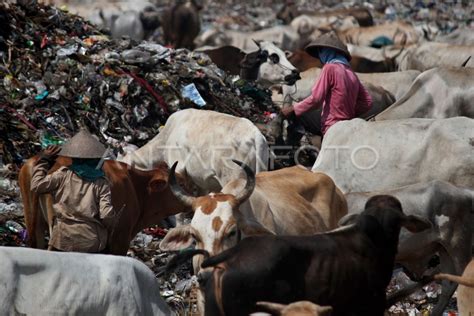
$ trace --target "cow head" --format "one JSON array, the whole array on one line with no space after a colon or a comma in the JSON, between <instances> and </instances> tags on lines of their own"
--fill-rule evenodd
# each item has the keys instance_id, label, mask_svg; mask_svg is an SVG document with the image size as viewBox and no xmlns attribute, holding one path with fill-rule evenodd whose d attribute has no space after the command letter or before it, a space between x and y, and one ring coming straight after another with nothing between
<instances>
[{"instance_id":1,"label":"cow head","mask_svg":"<svg viewBox=\"0 0 474 316\"><path fill-rule=\"evenodd\" d=\"M158 223L165 217L188 210L187 205L184 205L172 192L168 182L169 172L168 165L164 162L160 162L151 170L142 171L131 167L130 172L135 174L143 183L143 189L140 193L143 195L139 198L143 204L143 212L140 219L140 222L137 227L138 230L151 225ZM191 185L190 180L185 174L175 174L175 180L188 190Z\"/></svg>"},{"instance_id":2,"label":"cow head","mask_svg":"<svg viewBox=\"0 0 474 316\"><path fill-rule=\"evenodd\" d=\"M394 197L389 195L377 195L370 198L366 203L364 211L359 214L350 214L344 217L339 221L339 225L345 225L353 223L357 223L376 244L387 245L397 247L399 234L402 227L413 233L420 232L432 227L431 223L425 219L414 215L404 215L400 201ZM383 231L378 230L373 224L376 220Z\"/></svg>"},{"instance_id":3,"label":"cow head","mask_svg":"<svg viewBox=\"0 0 474 316\"><path fill-rule=\"evenodd\" d=\"M288 60L285 53L271 42L265 41L259 42L255 41L259 49L246 55L240 64L241 70L241 77L247 80L255 80L268 87L275 84L280 84L293 85L296 81L300 79L299 72Z\"/></svg>"},{"instance_id":4,"label":"cow head","mask_svg":"<svg viewBox=\"0 0 474 316\"><path fill-rule=\"evenodd\" d=\"M177 163L174 164L170 173L169 183L172 191L175 195L182 203L191 207L194 213L192 220L190 225L183 225L170 230L166 236L160 244L160 249L167 251L172 250L180 250L195 244L196 248L206 250L212 255L218 254L224 250L236 245L242 234L247 235L256 235L269 233L260 224L248 220L242 216L238 208L243 202L247 200L252 193L255 187L255 175L251 168L244 164L234 160L234 162L240 165L244 170L247 176L247 181L242 191L235 195L220 193L211 193L205 196L195 197L189 195L176 183L174 172ZM202 259L201 255L193 258L194 269L197 274L199 270Z\"/></svg>"}]
</instances>

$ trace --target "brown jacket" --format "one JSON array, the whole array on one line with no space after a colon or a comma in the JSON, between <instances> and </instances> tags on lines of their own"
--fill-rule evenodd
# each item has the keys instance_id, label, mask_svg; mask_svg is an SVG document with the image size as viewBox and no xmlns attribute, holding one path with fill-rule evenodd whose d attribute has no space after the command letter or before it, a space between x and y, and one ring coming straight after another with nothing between
<instances>
[{"instance_id":1,"label":"brown jacket","mask_svg":"<svg viewBox=\"0 0 474 316\"><path fill-rule=\"evenodd\" d=\"M34 168L31 183L31 190L40 194L49 193L53 196L53 205L56 217L49 245L63 251L92 252L99 252L105 248L107 241L107 228L113 225L114 214L111 202L111 196L109 182L104 178L97 179L93 183L82 179L66 167L62 167L47 176L48 163L40 160Z\"/></svg>"}]
</instances>

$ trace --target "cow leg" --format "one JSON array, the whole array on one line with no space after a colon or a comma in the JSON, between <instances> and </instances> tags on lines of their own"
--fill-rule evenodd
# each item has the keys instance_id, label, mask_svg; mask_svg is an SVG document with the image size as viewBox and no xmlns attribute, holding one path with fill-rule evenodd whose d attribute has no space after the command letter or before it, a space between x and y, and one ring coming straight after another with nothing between
<instances>
[{"instance_id":1,"label":"cow leg","mask_svg":"<svg viewBox=\"0 0 474 316\"><path fill-rule=\"evenodd\" d=\"M457 283L455 283L445 280L441 281L442 287L442 291L437 303L434 308L431 314L433 316L442 316L444 310L448 304L450 299L454 293L457 287ZM444 273L455 274L459 273L455 267L455 264L450 255L443 246L439 251L440 257L440 270L444 272Z\"/></svg>"}]
</instances>

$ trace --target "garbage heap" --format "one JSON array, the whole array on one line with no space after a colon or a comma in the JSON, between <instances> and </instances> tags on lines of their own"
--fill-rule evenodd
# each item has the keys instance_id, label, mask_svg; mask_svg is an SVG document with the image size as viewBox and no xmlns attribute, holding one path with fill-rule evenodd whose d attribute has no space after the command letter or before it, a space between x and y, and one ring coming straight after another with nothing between
<instances>
[{"instance_id":1,"label":"garbage heap","mask_svg":"<svg viewBox=\"0 0 474 316\"><path fill-rule=\"evenodd\" d=\"M263 90L254 84L225 74L205 54L190 52L184 49L173 50L154 43L144 42L138 43L131 39L112 40L82 18L32 0L21 0L14 4L0 4L0 71L3 83L0 87L0 137L3 143L0 152L4 163L20 163L50 144L60 144L84 126L118 151L129 142L140 147L157 134L159 129L173 112L186 108L199 108L213 110L247 118L254 122L262 123L267 121L275 110L269 91Z\"/></svg>"}]
</instances>

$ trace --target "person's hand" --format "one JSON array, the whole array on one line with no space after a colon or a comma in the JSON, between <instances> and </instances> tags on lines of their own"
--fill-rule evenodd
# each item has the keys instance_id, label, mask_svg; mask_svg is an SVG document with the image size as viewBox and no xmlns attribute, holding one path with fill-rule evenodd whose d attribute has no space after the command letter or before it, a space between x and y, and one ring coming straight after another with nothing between
<instances>
[{"instance_id":1,"label":"person's hand","mask_svg":"<svg viewBox=\"0 0 474 316\"><path fill-rule=\"evenodd\" d=\"M41 158L48 160L54 160L57 156L59 153L61 149L61 147L57 145L49 145L41 154Z\"/></svg>"},{"instance_id":2,"label":"person's hand","mask_svg":"<svg viewBox=\"0 0 474 316\"><path fill-rule=\"evenodd\" d=\"M282 115L286 117L290 115L290 114L294 112L294 110L293 106L286 106L288 107L283 107L281 110Z\"/></svg>"}]
</instances>

